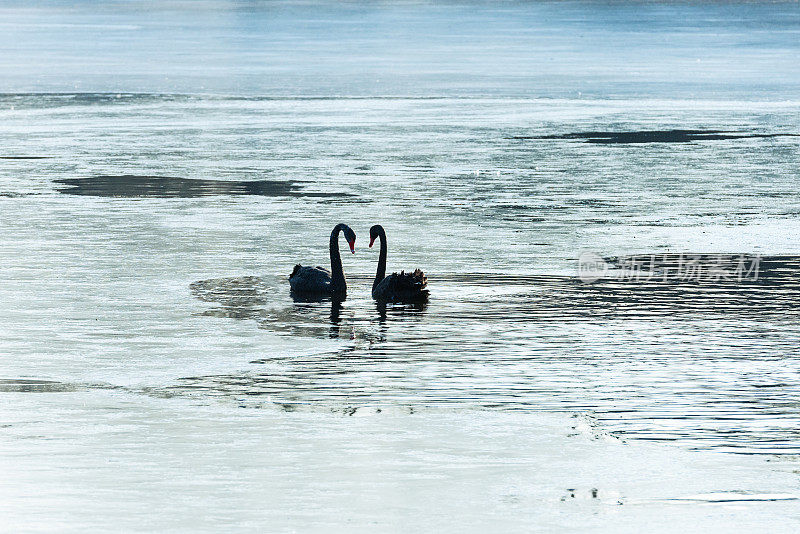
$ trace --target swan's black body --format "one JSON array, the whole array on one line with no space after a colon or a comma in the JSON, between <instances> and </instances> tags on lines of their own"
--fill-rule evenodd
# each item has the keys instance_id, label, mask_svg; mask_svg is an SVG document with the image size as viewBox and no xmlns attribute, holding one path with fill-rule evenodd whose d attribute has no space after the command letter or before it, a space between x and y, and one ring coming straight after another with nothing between
<instances>
[{"instance_id":1,"label":"swan's black body","mask_svg":"<svg viewBox=\"0 0 800 534\"><path fill-rule=\"evenodd\" d=\"M428 299L427 278L421 270L417 269L412 273L400 272L385 276L388 250L385 231L381 225L374 225L370 230L370 248L376 238L380 238L380 251L378 267L372 290L372 295L375 300L386 302L397 302L406 303L423 302Z\"/></svg>"},{"instance_id":2,"label":"swan's black body","mask_svg":"<svg viewBox=\"0 0 800 534\"><path fill-rule=\"evenodd\" d=\"M344 233L353 253L356 234L346 224L338 224L332 231L329 244L331 267L330 271L321 267L310 267L297 264L289 278L292 295L300 296L329 296L342 298L346 296L346 282L343 271L338 243L338 236L340 232Z\"/></svg>"}]
</instances>

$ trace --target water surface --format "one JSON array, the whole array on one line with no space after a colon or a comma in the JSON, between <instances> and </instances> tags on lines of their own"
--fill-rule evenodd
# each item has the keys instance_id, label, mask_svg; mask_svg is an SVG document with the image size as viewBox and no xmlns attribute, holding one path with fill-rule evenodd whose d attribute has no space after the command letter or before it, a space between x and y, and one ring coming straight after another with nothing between
<instances>
[{"instance_id":1,"label":"water surface","mask_svg":"<svg viewBox=\"0 0 800 534\"><path fill-rule=\"evenodd\" d=\"M277 530L420 530L464 529L640 531L658 516L668 526L721 532L731 525L790 532L797 520L798 399L800 259L799 187L800 111L796 68L798 13L794 4L647 4L640 9L613 4L512 4L463 10L455 6L323 6L311 16L294 4L208 3L191 12L171 3L152 12L123 6L3 7L0 112L0 393L1 513L9 530L253 530L270 523ZM589 250L617 264L656 254L668 264L678 257L761 257L758 280L653 278L585 283L578 276L578 257ZM350 290L346 302L294 302L287 277L295 263L327 265L330 228L341 221L357 231L356 254L343 257ZM423 268L429 277L430 302L421 306L377 305L368 296L378 252L367 247L369 227L377 222L388 230L389 270Z\"/></svg>"}]
</instances>

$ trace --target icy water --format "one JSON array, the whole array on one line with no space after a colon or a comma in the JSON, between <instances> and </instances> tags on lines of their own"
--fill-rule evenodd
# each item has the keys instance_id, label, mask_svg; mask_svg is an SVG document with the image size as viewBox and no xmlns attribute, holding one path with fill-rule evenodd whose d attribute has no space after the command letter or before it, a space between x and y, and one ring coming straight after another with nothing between
<instances>
[{"instance_id":1,"label":"icy water","mask_svg":"<svg viewBox=\"0 0 800 534\"><path fill-rule=\"evenodd\" d=\"M294 3L268 7L207 3L197 10L59 7L5 8L0 104L0 524L8 531L443 531L728 531L732 528L795 532L799 519L800 244L800 97L796 67L800 12L793 4L564 5L321 7L310 16ZM632 255L657 255L667 263L682 255L760 256L758 279L580 280L577 259L586 251L623 263ZM328 235L337 222L346 222L357 232L356 255L342 255L349 288L345 302L294 302L286 279L295 263L328 265ZM376 305L369 296L378 252L367 247L371 224L387 228L390 270L422 268L429 276L430 301L424 305Z\"/></svg>"}]
</instances>

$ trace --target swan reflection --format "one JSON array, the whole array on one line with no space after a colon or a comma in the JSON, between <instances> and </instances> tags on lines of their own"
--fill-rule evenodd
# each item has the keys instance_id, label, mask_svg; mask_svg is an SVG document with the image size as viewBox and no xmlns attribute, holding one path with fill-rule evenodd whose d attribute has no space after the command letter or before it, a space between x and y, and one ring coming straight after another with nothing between
<instances>
[{"instance_id":1,"label":"swan reflection","mask_svg":"<svg viewBox=\"0 0 800 534\"><path fill-rule=\"evenodd\" d=\"M386 323L387 319L390 315L394 317L422 316L427 308L427 302L410 303L406 304L396 303L389 303L382 301L376 301L375 304L378 314L380 323L382 324Z\"/></svg>"}]
</instances>

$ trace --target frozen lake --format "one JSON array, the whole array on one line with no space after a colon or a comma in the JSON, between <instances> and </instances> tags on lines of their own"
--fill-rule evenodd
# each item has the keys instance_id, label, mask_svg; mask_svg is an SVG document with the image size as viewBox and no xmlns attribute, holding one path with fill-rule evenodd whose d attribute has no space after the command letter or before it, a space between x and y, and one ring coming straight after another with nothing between
<instances>
[{"instance_id":1,"label":"frozen lake","mask_svg":"<svg viewBox=\"0 0 800 534\"><path fill-rule=\"evenodd\" d=\"M555 532L796 531L800 518L799 483L800 255L800 90L800 8L795 4L643 4L360 5L209 3L105 6L50 4L0 8L0 413L0 526L9 531L530 531ZM759 254L761 275L752 281L580 281L577 258L585 251L623 260L630 255ZM342 221L357 232L356 253L342 258L350 289L343 303L292 301L287 278L295 263L327 265L328 235ZM369 293L378 253L367 246L371 224L387 228L390 271L420 267L430 276L428 305L377 307Z\"/></svg>"}]
</instances>

